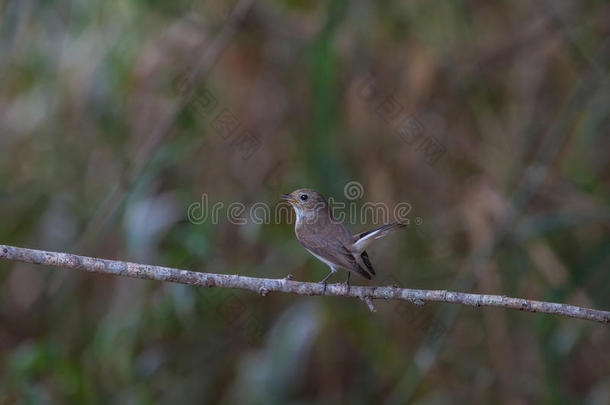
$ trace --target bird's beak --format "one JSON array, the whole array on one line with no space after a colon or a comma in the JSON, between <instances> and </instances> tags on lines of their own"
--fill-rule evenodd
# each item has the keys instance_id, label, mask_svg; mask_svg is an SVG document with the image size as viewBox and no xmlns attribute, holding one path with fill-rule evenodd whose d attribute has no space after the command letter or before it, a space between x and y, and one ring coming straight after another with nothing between
<instances>
[{"instance_id":1,"label":"bird's beak","mask_svg":"<svg viewBox=\"0 0 610 405\"><path fill-rule=\"evenodd\" d=\"M282 194L281 193L280 198L283 200L285 200L289 202L289 203L293 203L297 201L291 196L293 195L289 194L284 194L286 193Z\"/></svg>"}]
</instances>

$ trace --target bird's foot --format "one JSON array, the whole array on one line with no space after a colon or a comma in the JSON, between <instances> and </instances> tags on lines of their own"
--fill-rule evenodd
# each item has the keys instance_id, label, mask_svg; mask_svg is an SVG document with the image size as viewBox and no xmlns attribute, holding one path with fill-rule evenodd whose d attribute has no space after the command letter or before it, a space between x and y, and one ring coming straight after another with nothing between
<instances>
[{"instance_id":1,"label":"bird's foot","mask_svg":"<svg viewBox=\"0 0 610 405\"><path fill-rule=\"evenodd\" d=\"M322 295L325 295L326 290L327 286L327 280L334 274L336 270L335 269L331 267L331 272L325 277L320 281L320 284L324 284L322 285L324 286Z\"/></svg>"},{"instance_id":2,"label":"bird's foot","mask_svg":"<svg viewBox=\"0 0 610 405\"><path fill-rule=\"evenodd\" d=\"M323 289L322 296L324 296L326 291L327 285L327 281L325 280L323 280L318 283L323 285Z\"/></svg>"},{"instance_id":3,"label":"bird's foot","mask_svg":"<svg viewBox=\"0 0 610 405\"><path fill-rule=\"evenodd\" d=\"M349 281L350 282L351 273L349 272L348 272L346 280L344 283L345 287L346 287L346 291L349 291L350 287Z\"/></svg>"}]
</instances>

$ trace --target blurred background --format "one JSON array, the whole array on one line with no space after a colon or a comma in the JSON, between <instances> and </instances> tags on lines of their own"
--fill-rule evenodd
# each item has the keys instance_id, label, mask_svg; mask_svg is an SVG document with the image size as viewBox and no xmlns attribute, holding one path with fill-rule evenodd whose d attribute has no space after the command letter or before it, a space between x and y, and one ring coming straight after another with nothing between
<instances>
[{"instance_id":1,"label":"blurred background","mask_svg":"<svg viewBox=\"0 0 610 405\"><path fill-rule=\"evenodd\" d=\"M310 186L340 202L410 204L410 227L375 244L368 252L379 276L370 282L352 278L353 283L493 293L610 309L610 83L610 3L603 1L384 1L200 1L0 0L0 243L210 272L319 281L328 268L300 247L294 235L294 214L262 223L229 221L229 203L278 205L279 193ZM0 276L0 403L174 403L193 404L348 403L424 404L461 403L610 403L610 330L603 324L516 311L429 304L420 309L406 303L377 302L374 315L361 301L332 297L305 297L198 288L2 262ZM343 192L349 181L361 184L362 196L350 200ZM208 205L223 203L217 222L205 216ZM347 223L355 233L376 225L370 221Z\"/></svg>"}]
</instances>

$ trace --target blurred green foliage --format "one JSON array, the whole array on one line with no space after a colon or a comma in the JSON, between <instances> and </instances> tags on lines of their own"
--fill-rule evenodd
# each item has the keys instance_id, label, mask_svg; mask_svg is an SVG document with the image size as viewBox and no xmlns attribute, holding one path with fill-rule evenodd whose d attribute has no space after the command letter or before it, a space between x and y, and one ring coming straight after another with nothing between
<instances>
[{"instance_id":1,"label":"blurred green foliage","mask_svg":"<svg viewBox=\"0 0 610 405\"><path fill-rule=\"evenodd\" d=\"M277 205L279 193L310 186L342 203L351 200L342 193L349 180L361 183L365 194L354 203L411 204L410 228L378 243L369 253L379 275L370 285L398 284L415 288L471 290L610 309L610 147L609 126L610 6L605 2L404 2L290 1L232 2L210 1L2 1L0 44L0 243L206 271L318 281L328 269L299 246L293 234L293 215L265 224L229 222L230 203ZM610 333L607 326L537 314L430 304L420 309L405 303L379 302L374 315L361 302L331 297L260 296L243 292L196 288L3 262L0 267L0 403L254 403L570 403L607 404L610 397ZM219 221L193 221L188 212L205 194L211 204L223 203ZM409 116L423 127L407 141L397 128ZM239 130L224 131L218 117L225 110L238 124ZM200 73L185 93L175 82L194 71ZM348 223L354 232L376 224ZM248 6L245 19L235 20L236 11ZM445 151L431 157L431 144Z\"/></svg>"}]
</instances>

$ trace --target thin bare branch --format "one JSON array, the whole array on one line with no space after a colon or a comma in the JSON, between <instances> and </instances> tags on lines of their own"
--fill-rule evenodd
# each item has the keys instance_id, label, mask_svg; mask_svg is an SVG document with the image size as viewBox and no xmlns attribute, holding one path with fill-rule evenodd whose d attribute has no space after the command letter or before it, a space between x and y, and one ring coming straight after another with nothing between
<instances>
[{"instance_id":1,"label":"thin bare branch","mask_svg":"<svg viewBox=\"0 0 610 405\"><path fill-rule=\"evenodd\" d=\"M579 307L571 305L485 294L477 294L439 290L425 290L401 288L394 286L373 287L357 286L347 287L344 283L327 285L325 293L323 284L295 281L288 277L281 279L258 278L245 276L196 272L165 267L88 257L65 253L51 252L4 245L0 245L0 258L13 261L54 266L97 273L108 274L198 286L238 289L252 291L264 296L271 292L280 292L301 295L321 295L351 297L362 299L371 309L373 299L401 300L413 303L430 302L438 302L453 303L478 307L484 306L505 308L559 315L610 324L610 312Z\"/></svg>"}]
</instances>

